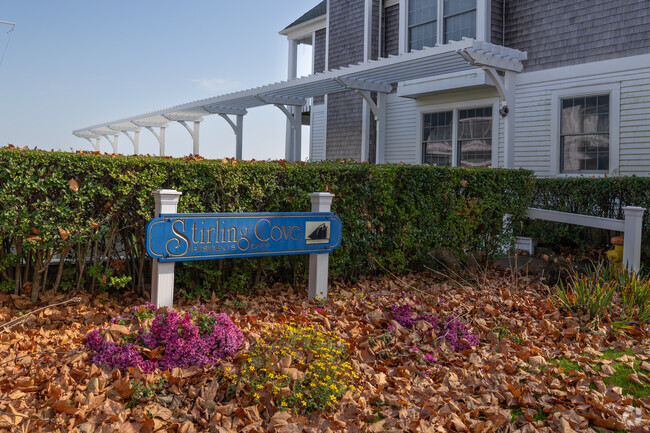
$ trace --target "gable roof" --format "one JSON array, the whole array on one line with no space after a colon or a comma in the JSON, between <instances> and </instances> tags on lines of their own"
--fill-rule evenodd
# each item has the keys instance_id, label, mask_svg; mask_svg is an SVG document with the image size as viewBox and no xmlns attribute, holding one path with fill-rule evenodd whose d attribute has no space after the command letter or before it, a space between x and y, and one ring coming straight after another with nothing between
<instances>
[{"instance_id":1,"label":"gable roof","mask_svg":"<svg viewBox=\"0 0 650 433\"><path fill-rule=\"evenodd\" d=\"M320 17L326 15L326 0L323 1L307 12L299 18L283 29L283 31L298 25Z\"/></svg>"}]
</instances>

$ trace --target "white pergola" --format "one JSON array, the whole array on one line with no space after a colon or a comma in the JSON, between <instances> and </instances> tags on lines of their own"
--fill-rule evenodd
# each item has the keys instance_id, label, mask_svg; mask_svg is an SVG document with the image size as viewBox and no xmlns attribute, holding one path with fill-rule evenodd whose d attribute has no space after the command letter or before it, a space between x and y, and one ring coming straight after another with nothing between
<instances>
[{"instance_id":1,"label":"white pergola","mask_svg":"<svg viewBox=\"0 0 650 433\"><path fill-rule=\"evenodd\" d=\"M216 114L228 122L236 135L236 159L242 159L243 118L249 109L265 105L275 105L286 115L292 126L293 140L288 140L284 156L288 160L301 160L301 107L307 104L309 98L349 90L353 90L366 100L376 119L377 135L377 163L384 162L385 137L386 95L392 91L394 83L481 68L492 78L501 100L501 112L505 114L505 167L512 167L514 131L513 111L514 103L514 74L523 70L522 61L528 57L525 52L471 39L465 39L447 44L371 61L291 80L179 105L165 109L75 130L73 134L89 141L98 151L100 138L106 138L116 153L119 134L127 135L138 153L138 140L141 126L155 134L160 146L160 155L165 156L165 128L173 121L183 125L191 135L194 155L199 153L199 126L205 116ZM376 95L376 103L371 96L374 91Z\"/></svg>"}]
</instances>

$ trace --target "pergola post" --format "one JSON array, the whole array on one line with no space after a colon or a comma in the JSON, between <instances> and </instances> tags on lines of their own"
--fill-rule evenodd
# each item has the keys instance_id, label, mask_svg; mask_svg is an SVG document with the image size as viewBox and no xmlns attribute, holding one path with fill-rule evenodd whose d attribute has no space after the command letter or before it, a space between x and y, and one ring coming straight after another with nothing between
<instances>
[{"instance_id":1,"label":"pergola post","mask_svg":"<svg viewBox=\"0 0 650 433\"><path fill-rule=\"evenodd\" d=\"M159 155L161 156L165 156L165 134L166 126L160 126L159 129L160 133L156 133L152 126L145 126L145 128L151 132L156 138L159 144Z\"/></svg>"},{"instance_id":2,"label":"pergola post","mask_svg":"<svg viewBox=\"0 0 650 433\"><path fill-rule=\"evenodd\" d=\"M375 113L376 127L376 163L381 164L385 163L385 151L386 119L386 94L382 92L377 92L377 113Z\"/></svg>"},{"instance_id":3,"label":"pergola post","mask_svg":"<svg viewBox=\"0 0 650 433\"><path fill-rule=\"evenodd\" d=\"M243 159L243 115L237 115L236 122L236 130L235 132L236 136L236 159L240 160Z\"/></svg>"},{"instance_id":4,"label":"pergola post","mask_svg":"<svg viewBox=\"0 0 650 433\"><path fill-rule=\"evenodd\" d=\"M256 95L257 99L265 103L274 105L284 113L291 125L292 129L292 142L287 141L285 148L285 159L289 161L301 160L301 144L302 122L302 108L307 102L305 98L290 97L264 94Z\"/></svg>"}]
</instances>

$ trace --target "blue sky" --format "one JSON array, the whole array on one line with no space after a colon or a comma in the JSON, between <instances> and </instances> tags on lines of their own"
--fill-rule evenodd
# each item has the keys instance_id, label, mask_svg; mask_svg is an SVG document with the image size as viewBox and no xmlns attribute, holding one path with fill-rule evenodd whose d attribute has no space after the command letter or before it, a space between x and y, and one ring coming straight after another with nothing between
<instances>
[{"instance_id":1,"label":"blue sky","mask_svg":"<svg viewBox=\"0 0 650 433\"><path fill-rule=\"evenodd\" d=\"M71 135L72 130L179 104L283 80L287 77L287 40L277 32L317 4L319 0L195 0L188 2L161 0L0 0L0 20L17 23L0 69L0 147L7 144L61 150L91 149L89 142ZM284 157L285 117L275 106L250 109L244 120L244 158L268 159ZM210 158L233 157L235 150L235 137L227 123L217 116L207 116L201 126L201 155ZM167 130L167 153L175 156L186 155L192 152L191 138L180 124L174 123ZM311 72L311 47L300 46L299 51L299 76ZM141 153L157 153L158 145L152 134L144 129L141 133ZM126 136L120 136L119 153L131 154L134 149ZM0 56L4 49L10 27L0 25ZM307 128L303 128L303 160L307 154ZM102 151L110 151L110 145L102 139Z\"/></svg>"}]
</instances>

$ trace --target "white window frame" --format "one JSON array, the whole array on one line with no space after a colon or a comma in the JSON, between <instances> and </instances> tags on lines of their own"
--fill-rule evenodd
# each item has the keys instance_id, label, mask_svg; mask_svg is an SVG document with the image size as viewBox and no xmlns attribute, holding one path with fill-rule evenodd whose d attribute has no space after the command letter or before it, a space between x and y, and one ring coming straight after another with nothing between
<instances>
[{"instance_id":1,"label":"white window frame","mask_svg":"<svg viewBox=\"0 0 650 433\"><path fill-rule=\"evenodd\" d=\"M550 151L551 175L559 177L571 177L590 176L602 177L606 175L617 175L619 170L619 136L620 114L620 82L588 86L574 87L551 91L551 147ZM561 116L561 100L570 98L596 96L609 94L609 168L607 172L597 171L589 171L566 173L561 172L560 134Z\"/></svg>"},{"instance_id":2,"label":"white window frame","mask_svg":"<svg viewBox=\"0 0 650 433\"><path fill-rule=\"evenodd\" d=\"M477 14L476 40L490 42L490 20L491 0L477 0ZM409 52L408 28L408 0L399 0L399 54L403 54ZM443 5L444 0L437 0L438 14L437 36L438 46L444 39L443 28L442 24L444 20Z\"/></svg>"},{"instance_id":3,"label":"white window frame","mask_svg":"<svg viewBox=\"0 0 650 433\"><path fill-rule=\"evenodd\" d=\"M416 124L417 132L417 141L415 161L419 164L423 164L423 119L425 114L450 111L453 111L452 122L452 156L451 154L452 167L458 167L457 163L458 159L458 118L460 110L478 108L492 106L492 156L491 167L494 168L498 167L499 132L500 127L499 102L499 98L485 98L481 99L455 102L456 103L423 105L417 107L417 120Z\"/></svg>"}]
</instances>

